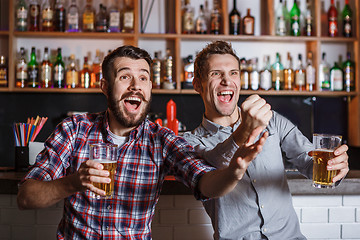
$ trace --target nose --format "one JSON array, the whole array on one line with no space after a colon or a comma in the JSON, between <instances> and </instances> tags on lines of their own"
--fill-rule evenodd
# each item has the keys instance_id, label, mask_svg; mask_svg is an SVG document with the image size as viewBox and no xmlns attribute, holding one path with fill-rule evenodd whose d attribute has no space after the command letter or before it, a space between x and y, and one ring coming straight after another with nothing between
<instances>
[{"instance_id":1,"label":"nose","mask_svg":"<svg viewBox=\"0 0 360 240\"><path fill-rule=\"evenodd\" d=\"M129 84L129 89L134 91L139 90L141 89L140 85L140 81L137 77L133 76L131 78L130 86Z\"/></svg>"},{"instance_id":2,"label":"nose","mask_svg":"<svg viewBox=\"0 0 360 240\"><path fill-rule=\"evenodd\" d=\"M221 84L225 85L229 85L230 80L229 82L229 75L228 77L226 73L222 73L221 76Z\"/></svg>"}]
</instances>

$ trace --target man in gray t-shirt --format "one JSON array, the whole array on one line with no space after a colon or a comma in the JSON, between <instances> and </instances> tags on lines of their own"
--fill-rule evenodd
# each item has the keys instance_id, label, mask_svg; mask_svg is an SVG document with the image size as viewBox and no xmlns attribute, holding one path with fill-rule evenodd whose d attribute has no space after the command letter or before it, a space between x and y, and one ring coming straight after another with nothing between
<instances>
[{"instance_id":1,"label":"man in gray t-shirt","mask_svg":"<svg viewBox=\"0 0 360 240\"><path fill-rule=\"evenodd\" d=\"M240 109L237 105L239 99L240 85L240 77L239 60L229 44L221 40L210 44L197 55L195 62L194 88L202 97L205 108L204 118L200 126L193 131L185 133L184 137L194 147L196 151L212 165L218 168L226 167L233 156L239 153L238 149L247 144L249 133L255 129L260 133L269 135L263 147L262 151L254 160L242 163L246 170L233 191L222 197L202 202L212 221L215 239L242 239L246 240L271 239L306 239L300 232L298 219L294 210L290 193L286 178L283 160L291 162L305 176L310 177L312 173L312 161L308 154L313 147L307 138L300 132L296 126L284 117L272 110L269 104L257 95L252 95L243 102ZM328 168L336 169L340 171L333 181L341 180L348 172L348 165L347 146L343 145L336 150L334 159L330 161Z\"/></svg>"}]
</instances>

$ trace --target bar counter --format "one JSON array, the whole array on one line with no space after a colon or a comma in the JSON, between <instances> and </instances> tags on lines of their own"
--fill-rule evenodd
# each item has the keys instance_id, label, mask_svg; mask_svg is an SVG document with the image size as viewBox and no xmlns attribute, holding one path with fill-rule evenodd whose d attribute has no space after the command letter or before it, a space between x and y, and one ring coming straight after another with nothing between
<instances>
[{"instance_id":1,"label":"bar counter","mask_svg":"<svg viewBox=\"0 0 360 240\"><path fill-rule=\"evenodd\" d=\"M290 191L292 195L360 195L360 170L350 170L350 171L345 178L336 188L332 189L317 189L311 186L311 180L306 178L296 171L287 171L287 175ZM0 194L17 194L18 189L18 185L21 180L25 174L25 172L18 172L12 171L8 168L0 168ZM192 194L190 190L181 183L175 180L173 176L167 176L165 180L161 194L164 195L187 195Z\"/></svg>"}]
</instances>

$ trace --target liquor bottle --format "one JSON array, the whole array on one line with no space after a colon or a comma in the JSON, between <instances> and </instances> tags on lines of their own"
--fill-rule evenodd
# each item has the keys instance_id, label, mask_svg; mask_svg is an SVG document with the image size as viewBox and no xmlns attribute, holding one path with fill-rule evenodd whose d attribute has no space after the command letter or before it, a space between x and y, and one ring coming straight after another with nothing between
<instances>
[{"instance_id":1,"label":"liquor bottle","mask_svg":"<svg viewBox=\"0 0 360 240\"><path fill-rule=\"evenodd\" d=\"M55 63L54 64L54 78L53 76L54 86L56 88L64 88L65 86L65 65L62 59L61 48L58 48L58 52Z\"/></svg>"},{"instance_id":2,"label":"liquor bottle","mask_svg":"<svg viewBox=\"0 0 360 240\"><path fill-rule=\"evenodd\" d=\"M210 32L211 26L211 12L209 6L209 1L207 0L205 0L204 5L204 13L207 25L208 33Z\"/></svg>"},{"instance_id":3,"label":"liquor bottle","mask_svg":"<svg viewBox=\"0 0 360 240\"><path fill-rule=\"evenodd\" d=\"M342 32L342 13L340 5L340 1L338 0L336 0L337 17L337 21L338 25L337 23L338 30L337 28L338 32L338 36L340 32L341 34Z\"/></svg>"},{"instance_id":4,"label":"liquor bottle","mask_svg":"<svg viewBox=\"0 0 360 240\"><path fill-rule=\"evenodd\" d=\"M122 19L122 32L130 33L134 32L134 10L133 1L129 0L125 0L125 6L123 10Z\"/></svg>"},{"instance_id":5,"label":"liquor bottle","mask_svg":"<svg viewBox=\"0 0 360 240\"><path fill-rule=\"evenodd\" d=\"M190 5L190 0L185 0L185 3L183 7L182 8L182 33L185 34L190 34L194 33L194 27L195 29L194 20L194 7Z\"/></svg>"},{"instance_id":6,"label":"liquor bottle","mask_svg":"<svg viewBox=\"0 0 360 240\"><path fill-rule=\"evenodd\" d=\"M290 23L291 27L290 34L292 36L300 36L300 15L301 13L299 8L297 4L297 0L294 0L294 3L292 8L290 12Z\"/></svg>"},{"instance_id":7,"label":"liquor bottle","mask_svg":"<svg viewBox=\"0 0 360 240\"><path fill-rule=\"evenodd\" d=\"M118 7L118 3L117 0L114 0L112 4L109 9L109 31L112 32L119 32L121 31L120 26L120 11Z\"/></svg>"},{"instance_id":8,"label":"liquor bottle","mask_svg":"<svg viewBox=\"0 0 360 240\"><path fill-rule=\"evenodd\" d=\"M27 86L30 87L35 88L40 87L39 80L39 65L37 61L36 60L36 56L35 47L32 47L31 51L30 60L28 64L28 70L27 68L28 77Z\"/></svg>"},{"instance_id":9,"label":"liquor bottle","mask_svg":"<svg viewBox=\"0 0 360 240\"><path fill-rule=\"evenodd\" d=\"M7 87L8 85L8 67L6 63L6 59L5 56L1 55L0 58L0 87Z\"/></svg>"},{"instance_id":10,"label":"liquor bottle","mask_svg":"<svg viewBox=\"0 0 360 240\"><path fill-rule=\"evenodd\" d=\"M285 36L287 33L287 25L285 17L284 7L284 3L283 0L280 0L279 4L276 11L276 20L275 29L276 35L281 36Z\"/></svg>"},{"instance_id":11,"label":"liquor bottle","mask_svg":"<svg viewBox=\"0 0 360 240\"><path fill-rule=\"evenodd\" d=\"M83 69L81 70L80 77L80 83L82 88L89 88L90 86L91 75L91 71L88 62L88 57L84 57Z\"/></svg>"},{"instance_id":12,"label":"liquor bottle","mask_svg":"<svg viewBox=\"0 0 360 240\"><path fill-rule=\"evenodd\" d=\"M320 9L321 13L320 19L321 25L321 36L326 36L328 35L327 20L328 22L327 15L327 11L325 9L325 5L324 0L322 0L321 3L321 11Z\"/></svg>"},{"instance_id":13,"label":"liquor bottle","mask_svg":"<svg viewBox=\"0 0 360 240\"><path fill-rule=\"evenodd\" d=\"M250 60L251 68L251 72L249 69L250 75L250 88L253 90L257 90L259 89L260 77L258 69L258 58L254 58Z\"/></svg>"},{"instance_id":14,"label":"liquor bottle","mask_svg":"<svg viewBox=\"0 0 360 240\"><path fill-rule=\"evenodd\" d=\"M75 54L71 54L70 57L69 61L70 61L66 71L66 87L69 88L75 88L79 87L79 75L76 66Z\"/></svg>"},{"instance_id":15,"label":"liquor bottle","mask_svg":"<svg viewBox=\"0 0 360 240\"><path fill-rule=\"evenodd\" d=\"M49 59L49 52L48 47L45 47L44 50L44 55L43 60L41 64L40 75L41 87L45 88L49 88L52 87L52 65Z\"/></svg>"},{"instance_id":16,"label":"liquor bottle","mask_svg":"<svg viewBox=\"0 0 360 240\"><path fill-rule=\"evenodd\" d=\"M53 24L54 10L50 2L50 0L45 0L42 6L41 14L42 20L42 31L53 31Z\"/></svg>"},{"instance_id":17,"label":"liquor bottle","mask_svg":"<svg viewBox=\"0 0 360 240\"><path fill-rule=\"evenodd\" d=\"M153 89L160 89L161 87L161 51L159 51L154 53L154 57L152 65L152 85Z\"/></svg>"},{"instance_id":18,"label":"liquor bottle","mask_svg":"<svg viewBox=\"0 0 360 240\"><path fill-rule=\"evenodd\" d=\"M173 57L171 56L170 49L167 49L166 52L166 57L164 61L164 73L163 88L166 89L174 89L176 88L175 84L176 84L172 77L173 67Z\"/></svg>"},{"instance_id":19,"label":"liquor bottle","mask_svg":"<svg viewBox=\"0 0 360 240\"><path fill-rule=\"evenodd\" d=\"M349 0L345 0L345 4L344 8L342 12L343 30L343 36L346 37L352 37L352 11L349 4Z\"/></svg>"},{"instance_id":20,"label":"liquor bottle","mask_svg":"<svg viewBox=\"0 0 360 240\"><path fill-rule=\"evenodd\" d=\"M334 91L342 91L343 89L343 72L341 68L339 66L337 62L335 62L333 67L330 70L330 82L331 90Z\"/></svg>"},{"instance_id":21,"label":"liquor bottle","mask_svg":"<svg viewBox=\"0 0 360 240\"><path fill-rule=\"evenodd\" d=\"M20 56L16 64L16 84L15 82L16 87L21 88L27 87L26 86L26 82L28 78L27 67L27 65L25 55L25 50L22 46L20 49Z\"/></svg>"},{"instance_id":22,"label":"liquor bottle","mask_svg":"<svg viewBox=\"0 0 360 240\"><path fill-rule=\"evenodd\" d=\"M260 75L260 88L263 90L267 90L271 89L272 85L271 74L271 70L270 57L269 55L265 55L263 59L263 70L261 70Z\"/></svg>"},{"instance_id":23,"label":"liquor bottle","mask_svg":"<svg viewBox=\"0 0 360 240\"><path fill-rule=\"evenodd\" d=\"M184 62L185 62L184 69L184 78L182 83L181 84L182 89L193 89L193 85L192 84L194 77L194 65L193 56L191 55L189 55Z\"/></svg>"},{"instance_id":24,"label":"liquor bottle","mask_svg":"<svg viewBox=\"0 0 360 240\"><path fill-rule=\"evenodd\" d=\"M249 89L249 74L247 66L247 63L245 58L241 58L243 59L240 59L240 75L241 89L242 89L246 90Z\"/></svg>"},{"instance_id":25,"label":"liquor bottle","mask_svg":"<svg viewBox=\"0 0 360 240\"><path fill-rule=\"evenodd\" d=\"M40 5L38 1L39 0L31 0L29 4L29 8L30 12L29 17L29 31L40 31Z\"/></svg>"},{"instance_id":26,"label":"liquor bottle","mask_svg":"<svg viewBox=\"0 0 360 240\"><path fill-rule=\"evenodd\" d=\"M307 36L312 36L313 34L313 19L312 15L311 4L310 0L307 0L306 3L307 8L306 6L305 18L304 35Z\"/></svg>"},{"instance_id":27,"label":"liquor bottle","mask_svg":"<svg viewBox=\"0 0 360 240\"><path fill-rule=\"evenodd\" d=\"M286 66L284 70L284 89L287 90L292 90L294 89L295 79L295 73L293 69L292 57L291 56L289 52L287 54L287 62Z\"/></svg>"},{"instance_id":28,"label":"liquor bottle","mask_svg":"<svg viewBox=\"0 0 360 240\"><path fill-rule=\"evenodd\" d=\"M203 6L204 5L200 5L199 15L195 22L195 32L198 34L207 34L207 24L204 13Z\"/></svg>"},{"instance_id":29,"label":"liquor bottle","mask_svg":"<svg viewBox=\"0 0 360 240\"><path fill-rule=\"evenodd\" d=\"M276 53L276 59L275 63L272 66L272 88L275 90L283 90L284 88L284 69L282 63L281 65L280 54L278 53Z\"/></svg>"},{"instance_id":30,"label":"liquor bottle","mask_svg":"<svg viewBox=\"0 0 360 240\"><path fill-rule=\"evenodd\" d=\"M306 90L308 91L312 91L317 90L316 87L316 71L314 66L313 65L313 55L311 51L309 51L307 55L307 59L306 74Z\"/></svg>"},{"instance_id":31,"label":"liquor bottle","mask_svg":"<svg viewBox=\"0 0 360 240\"><path fill-rule=\"evenodd\" d=\"M241 19L240 14L237 9L236 5L236 1L238 0L234 0L233 3L233 8L229 15L229 33L232 35L240 35L240 31Z\"/></svg>"},{"instance_id":32,"label":"liquor bottle","mask_svg":"<svg viewBox=\"0 0 360 240\"><path fill-rule=\"evenodd\" d=\"M243 32L241 32L245 35L254 35L254 23L255 19L250 13L250 8L247 9L247 14L243 19Z\"/></svg>"},{"instance_id":33,"label":"liquor bottle","mask_svg":"<svg viewBox=\"0 0 360 240\"><path fill-rule=\"evenodd\" d=\"M344 90L348 92L353 91L355 91L355 64L351 59L351 53L349 52L347 52L347 59L344 63L343 65L344 79Z\"/></svg>"},{"instance_id":34,"label":"liquor bottle","mask_svg":"<svg viewBox=\"0 0 360 240\"><path fill-rule=\"evenodd\" d=\"M65 31L66 25L66 11L65 7L64 0L56 0L55 6L54 25L54 31L63 32Z\"/></svg>"},{"instance_id":35,"label":"liquor bottle","mask_svg":"<svg viewBox=\"0 0 360 240\"><path fill-rule=\"evenodd\" d=\"M97 15L96 16L96 31L99 32L107 32L108 30L108 21L106 7L102 4L100 4L99 7L99 11Z\"/></svg>"},{"instance_id":36,"label":"liquor bottle","mask_svg":"<svg viewBox=\"0 0 360 240\"><path fill-rule=\"evenodd\" d=\"M283 9L283 13L285 14L283 14L285 18L286 26L286 35L290 35L291 26L290 25L290 12L288 11L287 4L287 0L284 0Z\"/></svg>"},{"instance_id":37,"label":"liquor bottle","mask_svg":"<svg viewBox=\"0 0 360 240\"><path fill-rule=\"evenodd\" d=\"M302 63L302 55L300 54L298 54L298 65L296 70L295 71L295 83L294 90L300 91L304 91L306 88L306 75L305 70Z\"/></svg>"},{"instance_id":38,"label":"liquor bottle","mask_svg":"<svg viewBox=\"0 0 360 240\"><path fill-rule=\"evenodd\" d=\"M331 5L328 11L328 35L331 37L336 37L338 34L338 22L337 15L338 15L336 7L334 5L334 0L331 0Z\"/></svg>"},{"instance_id":39,"label":"liquor bottle","mask_svg":"<svg viewBox=\"0 0 360 240\"><path fill-rule=\"evenodd\" d=\"M96 53L92 66L92 70L90 82L90 87L93 88L97 88L100 86L101 74L101 53L99 49L96 49Z\"/></svg>"},{"instance_id":40,"label":"liquor bottle","mask_svg":"<svg viewBox=\"0 0 360 240\"><path fill-rule=\"evenodd\" d=\"M27 5L25 0L18 0L16 7L16 14L15 12L16 20L16 30L19 31L27 31L27 27L28 27L27 23L28 15L28 5Z\"/></svg>"},{"instance_id":41,"label":"liquor bottle","mask_svg":"<svg viewBox=\"0 0 360 240\"><path fill-rule=\"evenodd\" d=\"M210 26L210 30L211 34L221 34L222 32L222 15L220 10L220 6L219 5L218 0L214 0L214 5L211 13Z\"/></svg>"},{"instance_id":42,"label":"liquor bottle","mask_svg":"<svg viewBox=\"0 0 360 240\"><path fill-rule=\"evenodd\" d=\"M317 89L320 91L326 91L331 90L330 78L329 73L329 69L330 71L329 65L326 61L326 53L322 53L322 59L320 64L319 65L319 71L317 85Z\"/></svg>"},{"instance_id":43,"label":"liquor bottle","mask_svg":"<svg viewBox=\"0 0 360 240\"><path fill-rule=\"evenodd\" d=\"M92 0L86 0L86 3L85 8L82 15L82 31L85 32L93 32L95 29L95 11L92 5Z\"/></svg>"},{"instance_id":44,"label":"liquor bottle","mask_svg":"<svg viewBox=\"0 0 360 240\"><path fill-rule=\"evenodd\" d=\"M79 32L80 28L79 30L79 9L76 3L76 0L72 0L70 5L68 9L67 17L66 22L66 30L69 32Z\"/></svg>"}]
</instances>

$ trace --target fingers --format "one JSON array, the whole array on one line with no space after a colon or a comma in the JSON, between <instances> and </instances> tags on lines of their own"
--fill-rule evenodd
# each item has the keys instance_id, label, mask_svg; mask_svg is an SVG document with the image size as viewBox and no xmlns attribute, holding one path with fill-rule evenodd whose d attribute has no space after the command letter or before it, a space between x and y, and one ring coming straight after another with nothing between
<instances>
[{"instance_id":1,"label":"fingers","mask_svg":"<svg viewBox=\"0 0 360 240\"><path fill-rule=\"evenodd\" d=\"M340 180L346 176L349 170L348 168L346 169L341 169L338 173L333 179L333 180L331 181L336 182Z\"/></svg>"},{"instance_id":2,"label":"fingers","mask_svg":"<svg viewBox=\"0 0 360 240\"><path fill-rule=\"evenodd\" d=\"M83 188L92 190L94 188L93 183L108 183L112 180L111 179L107 177L109 176L109 171L105 170L103 170L103 165L100 163L95 161L89 160L87 161L82 163L78 171L79 179L80 183Z\"/></svg>"},{"instance_id":3,"label":"fingers","mask_svg":"<svg viewBox=\"0 0 360 240\"><path fill-rule=\"evenodd\" d=\"M338 156L344 153L348 150L348 146L346 145L342 145L336 149L335 150L334 152L335 156Z\"/></svg>"},{"instance_id":4,"label":"fingers","mask_svg":"<svg viewBox=\"0 0 360 240\"><path fill-rule=\"evenodd\" d=\"M252 129L257 127L258 126L267 126L272 116L271 106L262 98L258 95L254 94L249 97L242 103L241 108L241 112L242 120L246 125Z\"/></svg>"}]
</instances>

